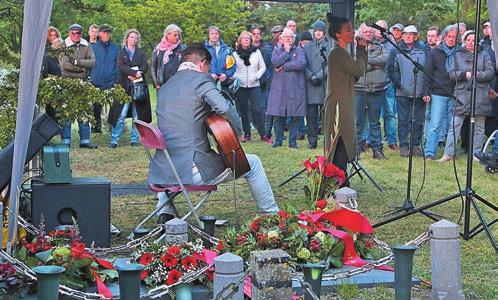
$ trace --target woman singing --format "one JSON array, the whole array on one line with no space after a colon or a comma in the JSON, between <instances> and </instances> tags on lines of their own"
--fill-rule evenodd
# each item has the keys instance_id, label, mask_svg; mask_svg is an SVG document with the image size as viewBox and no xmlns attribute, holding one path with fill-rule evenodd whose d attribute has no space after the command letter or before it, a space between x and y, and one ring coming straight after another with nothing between
<instances>
[{"instance_id":1,"label":"woman singing","mask_svg":"<svg viewBox=\"0 0 498 300\"><path fill-rule=\"evenodd\" d=\"M355 82L365 73L367 62L367 54L365 49L366 41L362 39L358 40L356 47L356 59L352 58L346 48L350 44L354 41L354 31L352 23L346 18L334 16L328 13L329 29L329 34L336 42L335 48L330 53L328 57L328 88L324 110L324 128L325 152L330 161L346 172L347 170L347 163L353 160L356 156L355 106L355 99L354 90ZM338 115L338 127L335 126L337 113Z\"/></svg>"}]
</instances>

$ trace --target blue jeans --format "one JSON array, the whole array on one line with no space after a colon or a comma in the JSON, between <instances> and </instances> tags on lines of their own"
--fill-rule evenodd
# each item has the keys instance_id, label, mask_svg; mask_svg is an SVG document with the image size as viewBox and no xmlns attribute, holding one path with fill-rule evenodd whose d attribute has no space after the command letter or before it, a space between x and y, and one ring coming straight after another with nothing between
<instances>
[{"instance_id":1,"label":"blue jeans","mask_svg":"<svg viewBox=\"0 0 498 300\"><path fill-rule=\"evenodd\" d=\"M264 135L271 138L272 134L273 120L273 116L267 114L266 112L267 108L267 104L270 90L271 82L269 82L262 87L261 93L264 100L265 108L264 132Z\"/></svg>"},{"instance_id":2,"label":"blue jeans","mask_svg":"<svg viewBox=\"0 0 498 300\"><path fill-rule=\"evenodd\" d=\"M429 123L426 123L425 130L426 134L425 157L430 156L435 157L436 155L438 142L441 140L441 134L446 128L445 120L448 118L447 113L448 111L452 111L454 106L454 101L450 97L444 96L435 95L431 95L431 99L429 109L430 114L430 118ZM443 133L446 135L446 132Z\"/></svg>"},{"instance_id":3,"label":"blue jeans","mask_svg":"<svg viewBox=\"0 0 498 300\"><path fill-rule=\"evenodd\" d=\"M80 144L86 144L90 143L90 126L88 122L78 122L79 128ZM67 120L62 123L60 134L61 132L61 137L62 143L67 144L71 144L71 128L72 122Z\"/></svg>"},{"instance_id":4,"label":"blue jeans","mask_svg":"<svg viewBox=\"0 0 498 300\"><path fill-rule=\"evenodd\" d=\"M385 90L369 93L358 92L355 97L356 105L356 132L358 142L364 138L364 130L365 124L368 124L370 143L373 149L382 149L381 131L380 122L380 113L385 97Z\"/></svg>"},{"instance_id":5,"label":"blue jeans","mask_svg":"<svg viewBox=\"0 0 498 300\"><path fill-rule=\"evenodd\" d=\"M277 145L282 145L284 137L284 128L287 118L291 119L290 120L289 127L289 147L297 147L297 134L299 127L299 121L301 117L288 117L274 116L274 120L275 134L276 138L274 143Z\"/></svg>"},{"instance_id":6,"label":"blue jeans","mask_svg":"<svg viewBox=\"0 0 498 300\"><path fill-rule=\"evenodd\" d=\"M412 112L412 105L414 100L414 112L415 119L413 131L413 146L420 146L422 137L423 129L423 125L425 117L426 108L425 107L425 103L422 99L422 97L415 98L415 99L407 97L402 96L398 96L397 99L398 121L398 135L400 147L409 147L409 134L411 126Z\"/></svg>"},{"instance_id":7,"label":"blue jeans","mask_svg":"<svg viewBox=\"0 0 498 300\"><path fill-rule=\"evenodd\" d=\"M132 109L132 114L133 120L137 118L137 113L135 105L132 103L125 103L122 110L115 127L112 127L111 132L111 144L118 144L121 136L122 131L124 128L126 119L130 105ZM138 143L139 139L139 135L137 130L134 124L132 122L131 131L131 138L130 136L131 143Z\"/></svg>"},{"instance_id":8,"label":"blue jeans","mask_svg":"<svg viewBox=\"0 0 498 300\"><path fill-rule=\"evenodd\" d=\"M389 145L394 145L397 143L396 128L397 128L396 121L396 99L395 88L391 82L388 87L385 91L385 100L382 107L382 113L384 121L384 126L385 136Z\"/></svg>"}]
</instances>

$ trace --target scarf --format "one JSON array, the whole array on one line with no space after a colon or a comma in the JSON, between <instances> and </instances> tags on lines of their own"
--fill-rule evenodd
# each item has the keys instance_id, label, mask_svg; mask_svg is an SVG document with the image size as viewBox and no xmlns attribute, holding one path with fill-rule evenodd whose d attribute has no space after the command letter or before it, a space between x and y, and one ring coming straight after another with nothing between
<instances>
[{"instance_id":1,"label":"scarf","mask_svg":"<svg viewBox=\"0 0 498 300\"><path fill-rule=\"evenodd\" d=\"M248 47L250 48L245 49L239 46L238 46L236 51L240 58L244 61L244 65L246 66L250 66L250 64L251 64L249 59L251 54L257 50L257 48L253 46Z\"/></svg>"},{"instance_id":2,"label":"scarf","mask_svg":"<svg viewBox=\"0 0 498 300\"><path fill-rule=\"evenodd\" d=\"M198 66L191 62L184 62L180 64L178 68L178 72L180 71L187 70L191 70L197 72L202 72L199 68Z\"/></svg>"},{"instance_id":3,"label":"scarf","mask_svg":"<svg viewBox=\"0 0 498 300\"><path fill-rule=\"evenodd\" d=\"M449 71L451 60L454 59L454 56L459 47L460 46L456 45L452 48L450 48L445 44L447 43L442 42L439 47L440 49L444 51L446 55L446 59L445 66L447 71Z\"/></svg>"},{"instance_id":4,"label":"scarf","mask_svg":"<svg viewBox=\"0 0 498 300\"><path fill-rule=\"evenodd\" d=\"M131 50L126 46L125 45L125 49L130 59L131 62L133 60L136 49L136 47L134 51Z\"/></svg>"},{"instance_id":5,"label":"scarf","mask_svg":"<svg viewBox=\"0 0 498 300\"><path fill-rule=\"evenodd\" d=\"M169 61L169 57L173 52L173 50L177 48L180 44L180 40L176 43L171 43L166 40L166 37L163 36L163 37L160 42L161 43L158 43L154 49L155 54L161 52L159 51L164 51L163 59L163 63L164 65L168 63Z\"/></svg>"}]
</instances>

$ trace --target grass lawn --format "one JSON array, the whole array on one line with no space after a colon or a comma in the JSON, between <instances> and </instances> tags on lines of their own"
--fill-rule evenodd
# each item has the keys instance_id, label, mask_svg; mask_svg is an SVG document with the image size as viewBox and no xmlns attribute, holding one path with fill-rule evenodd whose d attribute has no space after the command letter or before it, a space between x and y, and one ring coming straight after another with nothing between
<instances>
[{"instance_id":1,"label":"grass lawn","mask_svg":"<svg viewBox=\"0 0 498 300\"><path fill-rule=\"evenodd\" d=\"M74 176L105 176L115 183L143 183L148 171L148 161L142 147L129 147L129 129L122 138L120 147L113 149L108 148L109 132L92 136L92 141L100 145L96 150L80 149L76 147L71 148L71 165ZM361 163L386 192L381 193L367 180L362 180L356 175L352 180L352 187L359 192L359 208L374 224L384 219L382 215L391 206L401 205L406 196L407 171L408 159L399 157L398 153L387 150L388 161L373 160L370 153L361 155ZM320 154L320 150L307 150L305 141L299 141L298 150L289 150L286 146L272 150L270 145L257 141L243 145L246 152L258 154L262 160L279 205L286 203L300 209L304 208L303 193L302 188L305 182L303 177L299 177L279 189L278 184L301 169L300 163L307 158ZM493 250L485 234L481 233L469 241L462 241L462 278L466 299L498 299L498 270L497 255ZM420 206L453 194L459 191L451 163L425 162L417 156L413 163L412 199ZM140 218L153 209L155 202L152 196L113 197L112 202L112 223L125 231L122 237L127 235ZM429 228L432 221L421 215L413 215L404 219L377 228L376 232L379 237L390 244L405 243ZM221 186L204 208L202 212L229 219L231 224L236 224L233 201L233 182ZM482 166L474 163L473 188L481 196L493 203L498 204L498 177L485 172ZM235 196L237 200L239 221L243 222L256 215L256 208L244 180L236 180L235 185ZM361 291L354 288L343 288L340 293L342 299L387 299L394 298L392 291L383 287ZM416 253L414 264L414 275L430 281L431 277L430 246L426 245ZM459 198L431 210L454 222L458 222L462 206ZM466 167L466 157L459 157L456 162L456 169L462 189L465 185ZM497 214L481 205L482 211L488 220L496 218ZM471 217L471 224L476 224L477 216L472 210ZM498 237L498 228L496 224L492 229L494 236ZM185 211L186 207L179 201L179 210ZM424 298L430 291L424 290L419 298ZM78 136L75 125L73 135ZM73 145L77 145L77 141L73 141Z\"/></svg>"}]
</instances>

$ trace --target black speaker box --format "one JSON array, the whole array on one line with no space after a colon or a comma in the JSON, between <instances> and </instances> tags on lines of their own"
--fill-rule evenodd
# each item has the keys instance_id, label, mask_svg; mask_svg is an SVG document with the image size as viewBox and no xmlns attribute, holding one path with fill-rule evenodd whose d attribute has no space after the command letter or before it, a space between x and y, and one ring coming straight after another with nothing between
<instances>
[{"instance_id":1,"label":"black speaker box","mask_svg":"<svg viewBox=\"0 0 498 300\"><path fill-rule=\"evenodd\" d=\"M79 227L83 242L89 247L94 241L94 245L98 247L110 247L110 181L103 177L73 177L70 183L64 184L46 184L40 181L36 181L32 183L32 199L31 203L32 213L32 224L38 227L43 215L46 233L60 225L73 225L72 217L75 218Z\"/></svg>"},{"instance_id":2,"label":"black speaker box","mask_svg":"<svg viewBox=\"0 0 498 300\"><path fill-rule=\"evenodd\" d=\"M30 135L25 164L28 163L45 144L47 144L50 139L59 132L59 127L57 123L46 114L42 114L37 116L33 123ZM11 176L13 161L14 141L12 141L0 151L0 192L10 183Z\"/></svg>"}]
</instances>

